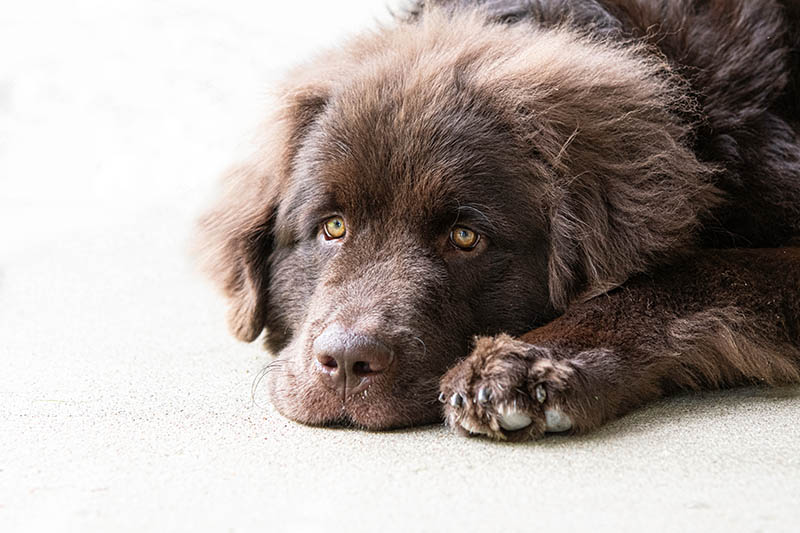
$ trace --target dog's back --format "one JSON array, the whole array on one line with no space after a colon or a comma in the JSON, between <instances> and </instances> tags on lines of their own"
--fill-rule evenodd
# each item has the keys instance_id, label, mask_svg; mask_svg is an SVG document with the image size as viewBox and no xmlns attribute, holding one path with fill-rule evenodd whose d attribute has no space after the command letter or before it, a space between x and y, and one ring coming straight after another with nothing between
<instances>
[{"instance_id":1,"label":"dog's back","mask_svg":"<svg viewBox=\"0 0 800 533\"><path fill-rule=\"evenodd\" d=\"M781 102L786 115L790 117L796 132L800 132L800 1L796 0L785 0L782 2L786 15L786 19L789 25L788 36L788 41L791 47L790 60L791 78L786 93Z\"/></svg>"}]
</instances>

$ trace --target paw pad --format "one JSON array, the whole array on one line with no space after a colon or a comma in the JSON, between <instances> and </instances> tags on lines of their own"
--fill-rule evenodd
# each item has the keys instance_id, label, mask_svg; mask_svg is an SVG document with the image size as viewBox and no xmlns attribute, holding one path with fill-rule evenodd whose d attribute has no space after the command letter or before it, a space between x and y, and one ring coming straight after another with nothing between
<instances>
[{"instance_id":1,"label":"paw pad","mask_svg":"<svg viewBox=\"0 0 800 533\"><path fill-rule=\"evenodd\" d=\"M498 410L498 420L500 427L507 431L517 431L530 425L533 421L531 417L520 411L504 407L499 409Z\"/></svg>"}]
</instances>

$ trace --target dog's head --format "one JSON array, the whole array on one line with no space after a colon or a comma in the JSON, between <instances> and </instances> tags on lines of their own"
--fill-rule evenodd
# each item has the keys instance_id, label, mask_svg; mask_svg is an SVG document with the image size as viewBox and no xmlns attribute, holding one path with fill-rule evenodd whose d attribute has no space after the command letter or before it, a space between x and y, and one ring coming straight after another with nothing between
<instances>
[{"instance_id":1,"label":"dog's head","mask_svg":"<svg viewBox=\"0 0 800 533\"><path fill-rule=\"evenodd\" d=\"M278 355L267 378L273 402L284 415L310 424L349 423L371 429L435 421L440 417L437 382L446 369L468 353L473 336L504 331L517 335L549 320L576 298L615 286L665 252L688 241L700 212L715 200L704 168L685 145L686 132L675 115L685 110L669 70L640 49L605 46L562 29L548 31L486 23L478 14L457 15L433 12L417 23L405 23L356 39L296 71L283 88L280 108L265 127L265 143L252 159L231 171L223 201L201 222L204 265L230 298L230 325L237 338L251 342L265 330L266 346Z\"/></svg>"}]
</instances>

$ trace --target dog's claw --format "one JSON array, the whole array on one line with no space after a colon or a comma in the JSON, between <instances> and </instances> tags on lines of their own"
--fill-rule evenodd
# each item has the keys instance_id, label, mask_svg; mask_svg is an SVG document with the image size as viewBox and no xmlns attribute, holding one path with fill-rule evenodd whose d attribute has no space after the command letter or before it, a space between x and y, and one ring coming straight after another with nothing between
<instances>
[{"instance_id":1,"label":"dog's claw","mask_svg":"<svg viewBox=\"0 0 800 533\"><path fill-rule=\"evenodd\" d=\"M479 390L477 399L478 403L482 404L486 404L490 401L491 397L491 390L485 387L484 387Z\"/></svg>"},{"instance_id":2,"label":"dog's claw","mask_svg":"<svg viewBox=\"0 0 800 533\"><path fill-rule=\"evenodd\" d=\"M545 402L547 398L547 393L545 388L544 385L540 384L536 386L535 392L536 400L541 404Z\"/></svg>"},{"instance_id":3,"label":"dog's claw","mask_svg":"<svg viewBox=\"0 0 800 533\"><path fill-rule=\"evenodd\" d=\"M457 393L455 393L451 396L450 400L450 404L454 407L461 407L463 404L463 399L461 395Z\"/></svg>"}]
</instances>

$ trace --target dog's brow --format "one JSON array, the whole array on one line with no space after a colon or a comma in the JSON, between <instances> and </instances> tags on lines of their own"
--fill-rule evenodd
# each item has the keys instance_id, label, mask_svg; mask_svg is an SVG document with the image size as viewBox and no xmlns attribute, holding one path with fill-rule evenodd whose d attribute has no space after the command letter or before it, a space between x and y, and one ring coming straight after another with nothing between
<instances>
[{"instance_id":1,"label":"dog's brow","mask_svg":"<svg viewBox=\"0 0 800 533\"><path fill-rule=\"evenodd\" d=\"M478 216L490 230L495 231L497 229L490 218L480 209L472 205L460 205L457 209L457 215L458 213L457 222L463 214L469 213Z\"/></svg>"}]
</instances>

